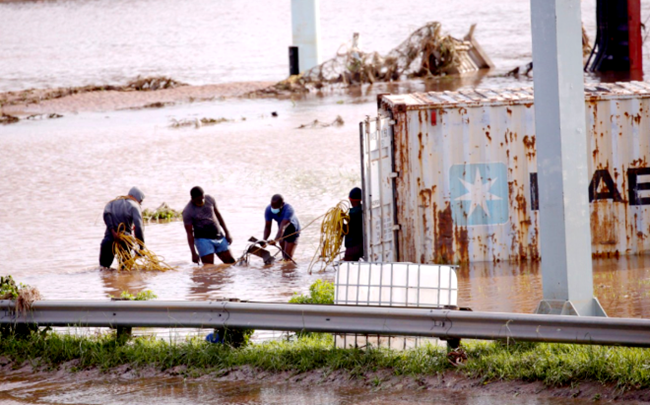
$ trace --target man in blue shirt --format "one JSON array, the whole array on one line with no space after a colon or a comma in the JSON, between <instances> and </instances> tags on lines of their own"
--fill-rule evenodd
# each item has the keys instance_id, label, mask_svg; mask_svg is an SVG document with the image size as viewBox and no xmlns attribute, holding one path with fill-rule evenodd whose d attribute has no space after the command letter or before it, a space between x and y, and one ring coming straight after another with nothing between
<instances>
[{"instance_id":1,"label":"man in blue shirt","mask_svg":"<svg viewBox=\"0 0 650 405\"><path fill-rule=\"evenodd\" d=\"M271 204L265 209L265 226L263 240L267 240L271 233L273 219L278 223L278 231L274 239L267 242L274 245L278 243L283 252L283 259L288 260L292 260L293 254L298 243L301 228L297 217L291 204L285 204L283 198L280 194L275 194L271 200Z\"/></svg>"}]
</instances>

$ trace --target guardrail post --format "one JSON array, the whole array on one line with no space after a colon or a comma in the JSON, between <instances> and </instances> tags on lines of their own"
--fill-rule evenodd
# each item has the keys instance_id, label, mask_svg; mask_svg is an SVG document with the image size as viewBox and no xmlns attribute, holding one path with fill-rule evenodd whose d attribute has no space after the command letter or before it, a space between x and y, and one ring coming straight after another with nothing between
<instances>
[{"instance_id":1,"label":"guardrail post","mask_svg":"<svg viewBox=\"0 0 650 405\"><path fill-rule=\"evenodd\" d=\"M116 330L116 339L119 341L125 341L130 339L132 335L132 327L127 327L119 326L115 328Z\"/></svg>"},{"instance_id":2,"label":"guardrail post","mask_svg":"<svg viewBox=\"0 0 650 405\"><path fill-rule=\"evenodd\" d=\"M537 150L539 197L539 223L542 263L543 300L537 308L537 313L606 316L598 301L593 295L593 284L591 250L590 208L588 198L588 169L581 37L581 0L531 0L531 12L533 44L535 118Z\"/></svg>"}]
</instances>

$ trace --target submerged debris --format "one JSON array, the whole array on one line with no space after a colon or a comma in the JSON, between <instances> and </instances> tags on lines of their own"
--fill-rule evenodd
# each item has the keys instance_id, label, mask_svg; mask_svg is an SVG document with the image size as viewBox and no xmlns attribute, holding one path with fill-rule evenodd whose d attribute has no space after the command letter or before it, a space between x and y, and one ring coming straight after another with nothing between
<instances>
[{"instance_id":1,"label":"submerged debris","mask_svg":"<svg viewBox=\"0 0 650 405\"><path fill-rule=\"evenodd\" d=\"M226 122L232 121L223 117L215 119L216 118L210 118L202 117L204 118L184 119L179 120L173 119L171 121L170 127L175 128L185 127L190 126L195 126L195 128L199 128L202 126L210 125L214 125Z\"/></svg>"},{"instance_id":2,"label":"submerged debris","mask_svg":"<svg viewBox=\"0 0 650 405\"><path fill-rule=\"evenodd\" d=\"M128 83L124 88L131 89L137 91L152 91L164 89L169 89L187 85L185 83L179 82L171 78L163 76L147 77L142 78L139 75L136 79Z\"/></svg>"},{"instance_id":3,"label":"submerged debris","mask_svg":"<svg viewBox=\"0 0 650 405\"><path fill-rule=\"evenodd\" d=\"M592 51L592 47L590 44L590 40L583 23L582 28L582 48L583 64L587 62L587 60L590 55ZM519 66L509 71L504 75L507 77L519 77L520 73L526 76L530 76L530 74L533 70L533 63L532 61L527 64L523 66Z\"/></svg>"},{"instance_id":4,"label":"submerged debris","mask_svg":"<svg viewBox=\"0 0 650 405\"><path fill-rule=\"evenodd\" d=\"M340 49L335 57L313 68L301 75L295 75L268 88L258 91L252 95L277 95L281 93L301 93L308 92L312 89L320 89L327 85L339 84L344 86L394 81L405 78L437 76L462 73L494 66L473 38L474 24L465 38L460 40L441 33L441 23L431 22L413 32L404 42L384 56L376 52L367 53L358 49L358 34L354 34L352 46L342 51Z\"/></svg>"},{"instance_id":5,"label":"submerged debris","mask_svg":"<svg viewBox=\"0 0 650 405\"><path fill-rule=\"evenodd\" d=\"M147 104L146 104L142 106L135 107L131 107L128 109L132 110L151 109L165 108L164 107L175 104L172 102L155 102Z\"/></svg>"},{"instance_id":6,"label":"submerged debris","mask_svg":"<svg viewBox=\"0 0 650 405\"><path fill-rule=\"evenodd\" d=\"M52 114L36 114L30 115L25 118L28 120L33 120L50 119L54 119L61 118L64 116L63 115L55 113L50 113Z\"/></svg>"},{"instance_id":7,"label":"submerged debris","mask_svg":"<svg viewBox=\"0 0 650 405\"><path fill-rule=\"evenodd\" d=\"M333 122L329 123L321 123L316 119L312 122L313 123L300 125L297 129L313 128L320 127L324 128L328 127L333 126L339 127L344 125L344 121L340 115L337 115L336 119Z\"/></svg>"},{"instance_id":8,"label":"submerged debris","mask_svg":"<svg viewBox=\"0 0 650 405\"><path fill-rule=\"evenodd\" d=\"M5 125L16 123L20 121L21 120L17 117L12 115L5 114L1 114L0 117L0 124Z\"/></svg>"},{"instance_id":9,"label":"submerged debris","mask_svg":"<svg viewBox=\"0 0 650 405\"><path fill-rule=\"evenodd\" d=\"M167 204L163 202L159 207L154 210L148 209L143 210L142 215L144 220L149 221L155 221L166 220L170 221L172 220L181 218L182 213L171 208Z\"/></svg>"},{"instance_id":10,"label":"submerged debris","mask_svg":"<svg viewBox=\"0 0 650 405\"><path fill-rule=\"evenodd\" d=\"M175 88L188 85L168 77L163 76L141 77L139 76L135 79L130 81L125 85L93 85L78 87L74 87L40 90L36 89L32 89L16 92L9 92L0 94L0 106L6 106L22 104L33 104L48 100L56 99L82 93L105 91L117 91L121 92L136 91L151 91Z\"/></svg>"}]
</instances>

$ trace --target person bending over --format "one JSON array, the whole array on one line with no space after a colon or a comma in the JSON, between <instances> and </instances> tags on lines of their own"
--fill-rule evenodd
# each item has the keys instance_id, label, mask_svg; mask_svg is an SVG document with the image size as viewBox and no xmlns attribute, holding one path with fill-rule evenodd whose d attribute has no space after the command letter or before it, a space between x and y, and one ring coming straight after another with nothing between
<instances>
[{"instance_id":1,"label":"person bending over","mask_svg":"<svg viewBox=\"0 0 650 405\"><path fill-rule=\"evenodd\" d=\"M188 244L192 255L192 262L199 263L199 259L204 264L214 264L214 254L216 254L223 263L236 263L229 249L232 239L224 221L217 207L215 199L209 195L205 195L203 189L197 186L191 189L190 193L191 197L191 201L187 204L182 213L184 225L187 235Z\"/></svg>"},{"instance_id":2,"label":"person bending over","mask_svg":"<svg viewBox=\"0 0 650 405\"><path fill-rule=\"evenodd\" d=\"M99 262L101 267L109 269L114 259L113 243L121 243L123 248L127 247L120 239L118 232L120 231L130 235L133 229L137 239L144 243L143 224L143 220L141 210L141 204L145 196L143 192L137 187L132 187L129 191L127 196L117 198L106 204L104 211L103 218L106 225L105 235L100 245L100 253Z\"/></svg>"},{"instance_id":3,"label":"person bending over","mask_svg":"<svg viewBox=\"0 0 650 405\"><path fill-rule=\"evenodd\" d=\"M267 242L273 244L279 243L279 247L281 248L284 260L292 260L298 241L300 233L300 224L293 208L290 204L286 204L280 194L277 194L272 197L270 205L266 207L265 214L265 226L263 239L267 240L271 233L273 219L278 223L278 230L275 239Z\"/></svg>"}]
</instances>

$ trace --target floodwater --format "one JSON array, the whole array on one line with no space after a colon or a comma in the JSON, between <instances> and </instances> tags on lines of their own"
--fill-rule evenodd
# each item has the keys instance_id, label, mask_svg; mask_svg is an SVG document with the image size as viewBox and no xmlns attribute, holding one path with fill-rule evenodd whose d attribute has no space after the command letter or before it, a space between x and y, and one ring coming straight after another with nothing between
<instances>
[{"instance_id":1,"label":"floodwater","mask_svg":"<svg viewBox=\"0 0 650 405\"><path fill-rule=\"evenodd\" d=\"M73 380L62 383L52 383L46 379L27 382L23 380L11 381L0 376L0 399L3 405L15 405L28 403L49 404L101 404L128 405L144 403L154 403L162 405L189 404L297 405L342 405L353 404L394 405L447 403L457 405L495 405L511 403L522 405L584 405L594 401L557 398L538 398L522 396L508 396L446 390L425 391L397 390L378 390L372 391L357 389L334 387L316 387L294 386L288 383L272 385L237 381L233 382L192 381L174 377L166 378L126 380L117 382L96 380L80 384Z\"/></svg>"},{"instance_id":2,"label":"floodwater","mask_svg":"<svg viewBox=\"0 0 650 405\"><path fill-rule=\"evenodd\" d=\"M281 80L288 74L288 47L291 43L290 0L264 1L194 0L190 2L174 0L92 0L9 1L0 3L0 91L35 88L122 83L138 75L166 75L191 84L208 84L238 81ZM458 38L464 37L472 23L478 23L475 35L501 73L532 60L529 1L517 0L454 0L412 0L405 7L388 0L377 0L370 3L357 1L329 0L320 2L321 53L322 61L332 57L342 44L349 43L354 32L359 32L362 49L386 53L400 43L413 31L430 21L441 21L444 30ZM583 22L593 42L595 36L595 0L583 0L582 5ZM644 0L642 4L642 21L650 14L650 3Z\"/></svg>"},{"instance_id":3,"label":"floodwater","mask_svg":"<svg viewBox=\"0 0 650 405\"><path fill-rule=\"evenodd\" d=\"M189 200L189 189L198 184L215 198L234 239L232 254L238 258L251 235L261 238L264 225L263 212L272 194L280 193L293 205L304 227L346 197L349 189L360 184L358 123L367 115L376 115L376 93L433 90L453 90L462 87L500 87L532 85L530 79L505 78L499 74L531 61L529 2L517 0L412 1L407 8L385 0L370 2L321 1L322 56L328 58L356 32L361 32L362 48L386 53L426 21L439 20L445 30L460 38L474 21L479 23L476 36L498 67L489 75L358 89L299 100L220 100L178 105L156 110L128 110L69 114L58 120L23 121L0 129L0 274L11 274L18 281L38 287L45 299L101 299L127 291L134 293L151 288L160 299L208 300L223 297L260 301L286 302L294 292L305 292L316 278L334 279L332 270L309 272L309 263L318 245L318 222L305 228L295 257L298 263L265 267L255 256L247 266L205 268L192 264L182 222L152 223L144 228L147 245L177 269L173 272L128 274L97 271L98 249L104 230L101 214L105 203L137 184L147 195L142 208L155 208L164 202L180 211ZM290 43L290 1L276 1L73 0L40 2L0 2L0 91L106 83L123 83L138 75L165 75L193 84L284 79L287 71L287 47ZM0 376L0 400L21 403L119 403L151 401L162 403L216 402L246 404L271 403L320 404L427 402L439 400L455 404L503 404L503 398L462 393L410 393L406 395L248 384L234 385L152 379L135 384L54 382L26 379L16 382ZM459 304L480 311L532 312L542 296L539 264L486 263L459 268ZM593 262L595 294L611 317L649 317L650 257L633 257ZM171 119L228 117L229 122L198 128L170 128ZM583 1L583 18L593 40L594 1ZM517 400L518 404L579 403L566 400ZM299 126L315 122L331 123L340 114L344 126ZM643 1L643 19L650 14L650 2Z\"/></svg>"}]
</instances>

